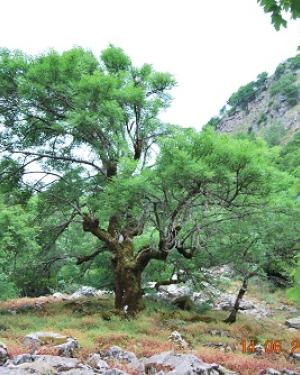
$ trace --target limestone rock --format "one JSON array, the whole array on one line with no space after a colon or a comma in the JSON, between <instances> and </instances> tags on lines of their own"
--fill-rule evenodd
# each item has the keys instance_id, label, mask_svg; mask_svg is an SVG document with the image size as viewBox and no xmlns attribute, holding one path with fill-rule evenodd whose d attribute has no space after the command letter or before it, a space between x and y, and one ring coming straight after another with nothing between
<instances>
[{"instance_id":1,"label":"limestone rock","mask_svg":"<svg viewBox=\"0 0 300 375\"><path fill-rule=\"evenodd\" d=\"M58 354L67 357L72 357L74 353L75 349L77 349L80 347L78 342L76 339L69 337L71 338L67 338L67 340L62 344L54 346L54 348L58 349Z\"/></svg>"},{"instance_id":2,"label":"limestone rock","mask_svg":"<svg viewBox=\"0 0 300 375\"><path fill-rule=\"evenodd\" d=\"M158 291L158 295L163 299L168 300L172 300L179 297L192 295L192 291L189 285L185 284L171 284L169 285L163 285L159 286Z\"/></svg>"},{"instance_id":3,"label":"limestone rock","mask_svg":"<svg viewBox=\"0 0 300 375\"><path fill-rule=\"evenodd\" d=\"M96 369L100 371L100 373L103 373L109 369L107 362L102 359L100 354L99 353L95 353L91 355L90 355L87 361L87 364Z\"/></svg>"},{"instance_id":4,"label":"limestone rock","mask_svg":"<svg viewBox=\"0 0 300 375\"><path fill-rule=\"evenodd\" d=\"M6 345L4 343L0 342L0 366L4 364L9 358L8 350L7 349Z\"/></svg>"},{"instance_id":5,"label":"limestone rock","mask_svg":"<svg viewBox=\"0 0 300 375\"><path fill-rule=\"evenodd\" d=\"M73 293L70 297L70 299L78 299L84 297L93 297L100 296L106 293L104 292L106 291L101 291L89 286L82 286L79 290Z\"/></svg>"},{"instance_id":6,"label":"limestone rock","mask_svg":"<svg viewBox=\"0 0 300 375\"><path fill-rule=\"evenodd\" d=\"M67 339L67 337L53 332L34 332L36 333L31 333L25 336L23 340L23 345L30 347L35 349L43 345L51 345L51 346L63 344Z\"/></svg>"},{"instance_id":7,"label":"limestone rock","mask_svg":"<svg viewBox=\"0 0 300 375\"><path fill-rule=\"evenodd\" d=\"M32 333L24 337L23 343L25 346L30 347L33 351L44 345L47 345L56 349L57 349L58 354L67 357L72 357L75 349L79 348L79 344L77 340L73 338L64 336L57 333L51 332L35 332L37 333Z\"/></svg>"},{"instance_id":8,"label":"limestone rock","mask_svg":"<svg viewBox=\"0 0 300 375\"><path fill-rule=\"evenodd\" d=\"M128 365L141 372L144 370L143 366L134 353L126 351L117 346L112 346L106 351L101 352L100 355L102 359L106 360L113 359L119 361L124 361L124 362L128 363Z\"/></svg>"},{"instance_id":9,"label":"limestone rock","mask_svg":"<svg viewBox=\"0 0 300 375\"><path fill-rule=\"evenodd\" d=\"M175 346L180 349L184 349L188 348L188 343L184 340L179 332L175 331L173 331L169 337L169 339L173 344Z\"/></svg>"},{"instance_id":10,"label":"limestone rock","mask_svg":"<svg viewBox=\"0 0 300 375\"><path fill-rule=\"evenodd\" d=\"M145 370L146 374L155 374L159 373L169 375L195 375L199 374L206 375L224 375L231 374L236 374L216 364L207 364L203 362L194 355L182 354L175 354L171 352L163 352L165 353L158 354L144 360Z\"/></svg>"},{"instance_id":11,"label":"limestone rock","mask_svg":"<svg viewBox=\"0 0 300 375\"><path fill-rule=\"evenodd\" d=\"M290 328L300 329L300 317L295 317L297 318L293 318L286 321L286 325Z\"/></svg>"}]
</instances>

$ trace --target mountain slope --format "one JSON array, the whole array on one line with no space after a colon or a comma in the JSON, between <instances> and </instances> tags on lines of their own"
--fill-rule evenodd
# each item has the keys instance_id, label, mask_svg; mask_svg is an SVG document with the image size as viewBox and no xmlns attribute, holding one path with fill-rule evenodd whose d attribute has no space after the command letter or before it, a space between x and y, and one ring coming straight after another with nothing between
<instances>
[{"instance_id":1,"label":"mountain slope","mask_svg":"<svg viewBox=\"0 0 300 375\"><path fill-rule=\"evenodd\" d=\"M268 78L267 73L263 73L258 76L256 81L251 82L241 88L228 99L227 104L221 109L219 117L212 118L208 124L215 127L219 131L231 133L246 132L255 134L264 138L270 145L274 145L287 142L300 128L300 54L279 65L272 76Z\"/></svg>"}]
</instances>

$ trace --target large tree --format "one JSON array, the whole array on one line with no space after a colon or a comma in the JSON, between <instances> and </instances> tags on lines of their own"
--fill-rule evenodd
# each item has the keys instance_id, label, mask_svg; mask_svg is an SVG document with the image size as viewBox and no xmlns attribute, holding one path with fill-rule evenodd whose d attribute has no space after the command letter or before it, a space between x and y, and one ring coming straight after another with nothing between
<instances>
[{"instance_id":1,"label":"large tree","mask_svg":"<svg viewBox=\"0 0 300 375\"><path fill-rule=\"evenodd\" d=\"M176 252L189 260L203 248L201 233L208 228L229 220L239 220L262 208L274 191L282 188L284 179L272 164L272 156L264 146L207 131L198 133L190 129L180 129L162 124L158 118L159 112L170 104L169 90L176 84L170 74L155 72L151 66L134 67L128 56L121 49L111 46L97 59L91 52L78 48L59 54L53 51L37 57L27 56L18 51L1 50L0 61L0 106L2 169L1 178L14 176L40 197L39 221L44 228L46 243L43 250L45 255L69 227L78 225L79 218L84 231L100 243L88 254L77 255L77 263L81 264L102 256L103 252L110 252L114 278L116 308L133 313L143 307L141 281L143 272L151 260L166 261L171 253ZM54 231L47 230L47 224L58 221Z\"/></svg>"}]
</instances>

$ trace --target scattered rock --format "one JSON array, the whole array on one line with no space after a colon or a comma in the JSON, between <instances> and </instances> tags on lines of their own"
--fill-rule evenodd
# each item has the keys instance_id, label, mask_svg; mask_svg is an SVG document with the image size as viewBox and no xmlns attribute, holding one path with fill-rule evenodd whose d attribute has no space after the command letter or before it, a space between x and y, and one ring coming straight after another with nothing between
<instances>
[{"instance_id":1,"label":"scattered rock","mask_svg":"<svg viewBox=\"0 0 300 375\"><path fill-rule=\"evenodd\" d=\"M300 329L300 317L298 317L290 319L285 322L288 327L291 328Z\"/></svg>"},{"instance_id":2,"label":"scattered rock","mask_svg":"<svg viewBox=\"0 0 300 375\"><path fill-rule=\"evenodd\" d=\"M263 354L265 351L264 347L261 345L259 344L255 346L255 354L259 356L263 355Z\"/></svg>"},{"instance_id":3,"label":"scattered rock","mask_svg":"<svg viewBox=\"0 0 300 375\"><path fill-rule=\"evenodd\" d=\"M78 359L57 356L45 355L33 355L25 354L14 357L12 360L8 361L5 367L4 366L0 368L0 375L11 374L18 374L22 375L29 374L36 374L47 375L59 373L61 371L65 371L74 369L80 366L80 363ZM2 371L2 369L6 369Z\"/></svg>"},{"instance_id":4,"label":"scattered rock","mask_svg":"<svg viewBox=\"0 0 300 375\"><path fill-rule=\"evenodd\" d=\"M71 337L67 337L53 332L35 332L37 333L32 333L24 337L23 343L25 346L30 347L33 352L40 347L46 345L52 347L57 350L57 354L66 357L72 357L75 349L79 348L79 344L77 340Z\"/></svg>"},{"instance_id":5,"label":"scattered rock","mask_svg":"<svg viewBox=\"0 0 300 375\"><path fill-rule=\"evenodd\" d=\"M276 370L272 368L269 368L259 374L262 375L293 375L299 375L295 372L290 370L284 369L280 371Z\"/></svg>"},{"instance_id":6,"label":"scattered rock","mask_svg":"<svg viewBox=\"0 0 300 375\"><path fill-rule=\"evenodd\" d=\"M220 296L220 297L216 304L217 309L224 310L228 311L232 309L234 305L236 298L236 294L225 293ZM246 300L242 300L240 303L240 310L248 310L255 309L255 305L252 301Z\"/></svg>"},{"instance_id":7,"label":"scattered rock","mask_svg":"<svg viewBox=\"0 0 300 375\"><path fill-rule=\"evenodd\" d=\"M62 344L54 346L54 348L58 349L58 354L67 357L72 357L76 348L77 350L80 346L79 347L79 343L76 339L69 337L71 338L67 338L66 342L65 342Z\"/></svg>"},{"instance_id":8,"label":"scattered rock","mask_svg":"<svg viewBox=\"0 0 300 375\"><path fill-rule=\"evenodd\" d=\"M107 362L102 359L100 354L99 353L95 353L91 355L90 356L87 361L87 364L96 369L100 371L100 373L103 373L109 369Z\"/></svg>"},{"instance_id":9,"label":"scattered rock","mask_svg":"<svg viewBox=\"0 0 300 375\"><path fill-rule=\"evenodd\" d=\"M25 336L23 340L23 345L32 348L36 349L41 346L44 345L51 345L51 346L63 344L67 339L67 337L53 332L34 332L36 333L31 333Z\"/></svg>"},{"instance_id":10,"label":"scattered rock","mask_svg":"<svg viewBox=\"0 0 300 375\"><path fill-rule=\"evenodd\" d=\"M9 357L8 351L6 345L4 343L0 342L0 365L2 365L7 362L7 361Z\"/></svg>"},{"instance_id":11,"label":"scattered rock","mask_svg":"<svg viewBox=\"0 0 300 375\"><path fill-rule=\"evenodd\" d=\"M268 368L265 373L265 375L281 375L281 372L278 371L272 368Z\"/></svg>"},{"instance_id":12,"label":"scattered rock","mask_svg":"<svg viewBox=\"0 0 300 375\"><path fill-rule=\"evenodd\" d=\"M59 300L67 300L71 297L69 295L61 293L62 292L57 292L53 294L52 297Z\"/></svg>"},{"instance_id":13,"label":"scattered rock","mask_svg":"<svg viewBox=\"0 0 300 375\"><path fill-rule=\"evenodd\" d=\"M209 333L210 335L215 336L226 337L230 337L230 335L229 331L222 330L216 329L212 330L210 330Z\"/></svg>"},{"instance_id":14,"label":"scattered rock","mask_svg":"<svg viewBox=\"0 0 300 375\"><path fill-rule=\"evenodd\" d=\"M95 372L91 368L84 366L83 367L69 370L62 373L64 375L95 375Z\"/></svg>"},{"instance_id":15,"label":"scattered rock","mask_svg":"<svg viewBox=\"0 0 300 375\"><path fill-rule=\"evenodd\" d=\"M123 371L116 368L111 368L113 369L110 369L104 373L102 374L105 375L129 375Z\"/></svg>"},{"instance_id":16,"label":"scattered rock","mask_svg":"<svg viewBox=\"0 0 300 375\"><path fill-rule=\"evenodd\" d=\"M22 354L14 357L11 362L12 362L12 364L16 366L20 365L24 363L27 363L34 362L36 358L36 355L28 354Z\"/></svg>"},{"instance_id":17,"label":"scattered rock","mask_svg":"<svg viewBox=\"0 0 300 375\"><path fill-rule=\"evenodd\" d=\"M165 352L151 357L144 360L145 370L145 374L152 374L179 375L194 375L198 374L209 375L225 375L230 374L234 375L235 373L231 372L226 369L219 366L215 364L207 364L203 362L194 355L182 354L175 354L171 352Z\"/></svg>"},{"instance_id":18,"label":"scattered rock","mask_svg":"<svg viewBox=\"0 0 300 375\"><path fill-rule=\"evenodd\" d=\"M221 279L219 278L228 279L233 278L235 275L235 273L233 269L230 265L223 265L221 266L217 266L211 267L207 269L202 270L205 275L217 280Z\"/></svg>"},{"instance_id":19,"label":"scattered rock","mask_svg":"<svg viewBox=\"0 0 300 375\"><path fill-rule=\"evenodd\" d=\"M108 292L104 291L101 291L89 286L82 286L79 290L73 293L70 297L70 299L77 299L85 297L98 297L102 296Z\"/></svg>"},{"instance_id":20,"label":"scattered rock","mask_svg":"<svg viewBox=\"0 0 300 375\"><path fill-rule=\"evenodd\" d=\"M131 367L141 372L144 370L143 366L134 353L122 350L119 346L113 346L108 349L108 350L100 352L101 359L108 360L112 359L120 361L123 361L130 365L130 367Z\"/></svg>"},{"instance_id":21,"label":"scattered rock","mask_svg":"<svg viewBox=\"0 0 300 375\"><path fill-rule=\"evenodd\" d=\"M290 358L295 362L299 363L300 361L300 352L294 352L296 353L291 353Z\"/></svg>"},{"instance_id":22,"label":"scattered rock","mask_svg":"<svg viewBox=\"0 0 300 375\"><path fill-rule=\"evenodd\" d=\"M168 300L172 300L175 298L177 298L185 296L191 296L192 294L192 290L190 286L186 284L171 284L169 285L163 285L159 286L157 295L162 299Z\"/></svg>"},{"instance_id":23,"label":"scattered rock","mask_svg":"<svg viewBox=\"0 0 300 375\"><path fill-rule=\"evenodd\" d=\"M173 331L169 337L169 338L175 347L179 348L180 349L187 349L188 347L188 343L184 340L179 332L175 331Z\"/></svg>"},{"instance_id":24,"label":"scattered rock","mask_svg":"<svg viewBox=\"0 0 300 375\"><path fill-rule=\"evenodd\" d=\"M236 348L233 348L228 344L220 342L209 342L203 345L207 347L219 349L221 351L226 353L231 352L234 350L232 349L236 350Z\"/></svg>"}]
</instances>

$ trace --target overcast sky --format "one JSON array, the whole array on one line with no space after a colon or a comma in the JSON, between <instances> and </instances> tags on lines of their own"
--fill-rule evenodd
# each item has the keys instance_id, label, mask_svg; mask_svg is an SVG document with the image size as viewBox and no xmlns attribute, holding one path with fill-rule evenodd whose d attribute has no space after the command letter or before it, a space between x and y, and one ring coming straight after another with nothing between
<instances>
[{"instance_id":1,"label":"overcast sky","mask_svg":"<svg viewBox=\"0 0 300 375\"><path fill-rule=\"evenodd\" d=\"M1 19L0 26L0 46L21 49L28 53L34 54L52 48L62 51L77 45L93 50L96 55L110 43L123 48L130 56L135 64L152 63L157 70L168 71L175 76L178 86L173 91L174 100L170 109L162 116L164 120L184 126L193 126L199 128L218 112L228 98L239 86L252 80L263 71L271 73L281 61L296 54L300 39L300 22L290 22L288 29L276 32L271 25L269 16L264 14L262 9L255 0L84 0L0 0Z\"/></svg>"}]
</instances>

